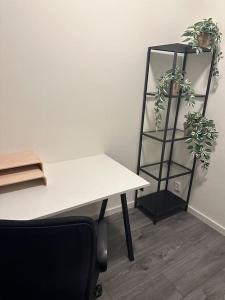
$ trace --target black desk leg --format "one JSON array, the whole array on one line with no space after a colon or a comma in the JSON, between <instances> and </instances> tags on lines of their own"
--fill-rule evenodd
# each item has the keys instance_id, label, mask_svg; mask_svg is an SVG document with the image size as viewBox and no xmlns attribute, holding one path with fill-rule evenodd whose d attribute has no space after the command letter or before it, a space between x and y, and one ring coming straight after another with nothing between
<instances>
[{"instance_id":1,"label":"black desk leg","mask_svg":"<svg viewBox=\"0 0 225 300\"><path fill-rule=\"evenodd\" d=\"M107 207L108 199L106 199L102 201L102 203L100 212L98 222L99 222L104 218L106 207Z\"/></svg>"},{"instance_id":2,"label":"black desk leg","mask_svg":"<svg viewBox=\"0 0 225 300\"><path fill-rule=\"evenodd\" d=\"M134 260L134 255L133 251L132 238L131 234L129 218L128 211L127 203L126 194L121 194L121 200L123 216L124 224L126 239L128 254L129 260L132 261Z\"/></svg>"}]
</instances>

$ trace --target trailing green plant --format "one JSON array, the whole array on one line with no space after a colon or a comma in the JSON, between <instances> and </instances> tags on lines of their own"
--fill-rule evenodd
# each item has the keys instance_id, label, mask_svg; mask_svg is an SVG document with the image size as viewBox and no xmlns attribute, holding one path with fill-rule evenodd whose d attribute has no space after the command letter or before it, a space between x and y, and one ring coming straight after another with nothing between
<instances>
[{"instance_id":1,"label":"trailing green plant","mask_svg":"<svg viewBox=\"0 0 225 300\"><path fill-rule=\"evenodd\" d=\"M177 84L179 88L180 91L181 89L181 96L183 97L187 104L193 107L195 105L195 101L194 90L192 87L190 80L184 78L182 71L178 66L175 70L172 69L168 70L163 74L161 76L159 80L159 83L156 90L154 107L155 115L155 122L156 130L158 130L160 126L162 120L162 116L161 114L162 110L165 110L165 105L167 101L168 96L168 92L170 88L171 84Z\"/></svg>"},{"instance_id":2,"label":"trailing green plant","mask_svg":"<svg viewBox=\"0 0 225 300\"><path fill-rule=\"evenodd\" d=\"M188 27L185 31L182 36L185 38L183 42L189 42L187 43L193 47L191 48L195 48L198 55L200 53L204 50L201 46L201 39L204 39L204 43L207 45L203 46L208 49L211 49L211 51L215 51L215 60L213 68L213 76L219 76L218 64L220 60L222 57L222 52L220 48L221 38L222 34L219 29L218 25L211 19L213 18L207 18L209 19L204 19L201 21L195 23L191 26ZM202 35L205 34L205 36Z\"/></svg>"},{"instance_id":3,"label":"trailing green plant","mask_svg":"<svg viewBox=\"0 0 225 300\"><path fill-rule=\"evenodd\" d=\"M190 112L184 116L186 120L184 125L188 132L189 137L185 141L188 151L195 157L200 160L202 168L208 169L210 162L210 157L218 136L218 132L216 130L215 124L213 120L209 120L200 113L196 112Z\"/></svg>"}]
</instances>

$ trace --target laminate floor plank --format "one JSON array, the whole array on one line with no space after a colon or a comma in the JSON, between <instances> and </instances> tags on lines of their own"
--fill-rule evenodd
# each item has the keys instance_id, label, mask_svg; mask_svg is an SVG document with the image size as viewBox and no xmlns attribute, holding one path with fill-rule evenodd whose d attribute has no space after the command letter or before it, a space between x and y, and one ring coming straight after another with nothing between
<instances>
[{"instance_id":1,"label":"laminate floor plank","mask_svg":"<svg viewBox=\"0 0 225 300\"><path fill-rule=\"evenodd\" d=\"M159 275L159 276L154 278L154 279L144 281L144 282L136 287L136 288L129 291L124 295L119 294L121 295L113 299L122 300L127 300L125 299L134 300L140 299L143 300L164 300L162 299L169 300L180 300L182 299L182 295L177 291L173 284L170 283L163 275Z\"/></svg>"},{"instance_id":2,"label":"laminate floor plank","mask_svg":"<svg viewBox=\"0 0 225 300\"><path fill-rule=\"evenodd\" d=\"M203 284L213 276L225 267L225 244L222 240L220 243L216 242L214 243L215 249L209 249L205 248L199 251L199 254L202 254L202 257L197 259L193 258L192 262L187 263L185 260L184 263L178 267L174 266L176 267L171 272L164 271L163 273L166 277L168 279L173 282L177 289L181 292L183 296L185 296L195 289Z\"/></svg>"},{"instance_id":3,"label":"laminate floor plank","mask_svg":"<svg viewBox=\"0 0 225 300\"><path fill-rule=\"evenodd\" d=\"M137 209L131 209L129 211L134 248L135 262L130 262L127 257L127 252L124 233L122 214L120 213L114 215L106 218L109 226L109 255L108 270L100 276L108 298L102 300L140 300L177 300L181 299L190 300L200 300L204 299L221 300L225 299L220 297L224 294L223 277L225 266L225 237L199 220L191 214L183 212L157 223L153 225L149 218ZM209 290L214 282L218 288L210 294Z\"/></svg>"},{"instance_id":4,"label":"laminate floor plank","mask_svg":"<svg viewBox=\"0 0 225 300\"><path fill-rule=\"evenodd\" d=\"M106 289L104 288L103 287L103 292L101 298L100 296L99 300L112 300L107 293Z\"/></svg>"},{"instance_id":5,"label":"laminate floor plank","mask_svg":"<svg viewBox=\"0 0 225 300\"><path fill-rule=\"evenodd\" d=\"M194 290L185 297L184 296L184 300L197 300L195 299L202 300L224 300L225 298L225 270L221 270L223 271L218 272L203 284Z\"/></svg>"}]
</instances>

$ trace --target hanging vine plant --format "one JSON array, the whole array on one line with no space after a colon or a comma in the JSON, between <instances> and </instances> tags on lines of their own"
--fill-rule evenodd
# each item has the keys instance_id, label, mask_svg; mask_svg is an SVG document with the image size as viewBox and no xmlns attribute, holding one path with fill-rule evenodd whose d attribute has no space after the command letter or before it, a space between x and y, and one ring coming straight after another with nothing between
<instances>
[{"instance_id":1,"label":"hanging vine plant","mask_svg":"<svg viewBox=\"0 0 225 300\"><path fill-rule=\"evenodd\" d=\"M198 159L200 160L202 168L208 169L210 162L210 157L216 142L218 135L214 121L208 119L201 114L197 112L190 112L184 116L186 120L184 125L189 136L186 140L187 148L190 153Z\"/></svg>"},{"instance_id":2,"label":"hanging vine plant","mask_svg":"<svg viewBox=\"0 0 225 300\"><path fill-rule=\"evenodd\" d=\"M155 96L154 110L155 112L155 122L156 130L158 130L162 121L162 116L161 114L162 110L165 110L165 105L167 101L168 95L170 91L170 87L172 82L172 89L171 93L173 96L178 94L181 90L181 96L183 97L187 104L193 107L195 105L195 101L194 90L190 81L190 80L184 78L182 71L178 66L175 70L168 70L160 77Z\"/></svg>"},{"instance_id":3,"label":"hanging vine plant","mask_svg":"<svg viewBox=\"0 0 225 300\"><path fill-rule=\"evenodd\" d=\"M182 36L185 38L183 42L188 42L188 44L192 46L192 48L196 49L196 53L198 54L202 52L204 48L210 49L211 51L215 51L215 62L213 68L213 76L219 76L218 64L220 60L222 57L222 52L220 48L221 38L222 34L219 29L217 23L215 23L211 18L207 19L203 19L203 20L196 23L186 29Z\"/></svg>"}]
</instances>

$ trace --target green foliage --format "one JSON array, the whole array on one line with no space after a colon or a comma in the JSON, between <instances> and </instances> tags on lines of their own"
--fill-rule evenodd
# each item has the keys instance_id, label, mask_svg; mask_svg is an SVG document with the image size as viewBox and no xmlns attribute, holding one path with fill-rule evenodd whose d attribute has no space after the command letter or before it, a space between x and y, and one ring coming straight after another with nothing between
<instances>
[{"instance_id":1,"label":"green foliage","mask_svg":"<svg viewBox=\"0 0 225 300\"><path fill-rule=\"evenodd\" d=\"M213 22L212 18L208 18L210 19L202 19L204 20L198 22L193 25L188 27L185 31L182 36L185 38L183 42L189 42L187 43L193 47L191 48L195 48L197 54L201 53L203 49L199 46L199 38L200 34L204 33L208 34L209 38L209 42L208 49L210 49L215 52L215 61L213 71L213 76L219 76L218 63L222 57L222 52L220 49L221 38L222 34L219 29L217 23Z\"/></svg>"},{"instance_id":2,"label":"green foliage","mask_svg":"<svg viewBox=\"0 0 225 300\"><path fill-rule=\"evenodd\" d=\"M160 78L155 97L154 109L155 111L155 120L156 130L159 129L162 120L161 111L165 110L165 106L168 96L168 92L171 85L171 83L176 83L178 84L181 91L180 90L182 98L183 97L187 104L193 107L195 103L195 100L194 91L192 87L191 83L188 79L184 79L184 76L180 68L177 67L173 72L172 68L171 70L167 70Z\"/></svg>"},{"instance_id":3,"label":"green foliage","mask_svg":"<svg viewBox=\"0 0 225 300\"><path fill-rule=\"evenodd\" d=\"M209 120L201 114L197 112L190 112L185 116L186 120L185 126L188 130L189 136L186 140L187 148L190 153L195 156L200 160L203 169L208 169L210 162L210 158L213 148L215 145L218 134L213 120Z\"/></svg>"}]
</instances>

